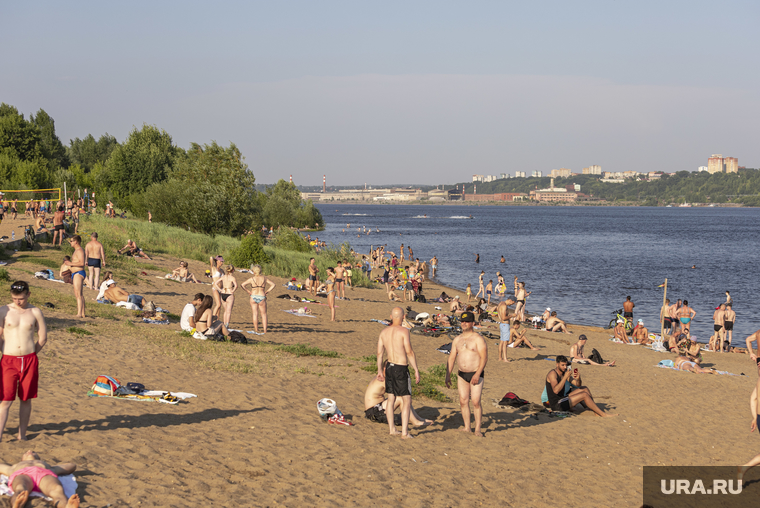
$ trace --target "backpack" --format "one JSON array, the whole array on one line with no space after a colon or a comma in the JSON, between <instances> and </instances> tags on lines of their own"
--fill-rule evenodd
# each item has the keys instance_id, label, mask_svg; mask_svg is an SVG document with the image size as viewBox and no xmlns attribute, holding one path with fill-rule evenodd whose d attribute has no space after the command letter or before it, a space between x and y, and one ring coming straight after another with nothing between
<instances>
[{"instance_id":1,"label":"backpack","mask_svg":"<svg viewBox=\"0 0 760 508\"><path fill-rule=\"evenodd\" d=\"M110 376L100 375L97 378L91 389L91 396L113 396L134 394L134 392L125 386L122 385L118 379Z\"/></svg>"},{"instance_id":2,"label":"backpack","mask_svg":"<svg viewBox=\"0 0 760 508\"><path fill-rule=\"evenodd\" d=\"M238 331L230 331L229 336L230 341L234 343L238 343L247 344L247 339L244 334Z\"/></svg>"},{"instance_id":3,"label":"backpack","mask_svg":"<svg viewBox=\"0 0 760 508\"><path fill-rule=\"evenodd\" d=\"M498 405L503 406L508 406L518 408L523 406L529 404L529 402L521 398L512 392L507 392L498 404Z\"/></svg>"},{"instance_id":4,"label":"backpack","mask_svg":"<svg viewBox=\"0 0 760 508\"><path fill-rule=\"evenodd\" d=\"M426 303L426 297L423 295L421 294L417 294L419 295L415 295L414 300L420 303Z\"/></svg>"},{"instance_id":5,"label":"backpack","mask_svg":"<svg viewBox=\"0 0 760 508\"><path fill-rule=\"evenodd\" d=\"M592 349L591 355L589 357L590 360L594 362L602 364L606 363L603 359L600 354L596 349Z\"/></svg>"}]
</instances>

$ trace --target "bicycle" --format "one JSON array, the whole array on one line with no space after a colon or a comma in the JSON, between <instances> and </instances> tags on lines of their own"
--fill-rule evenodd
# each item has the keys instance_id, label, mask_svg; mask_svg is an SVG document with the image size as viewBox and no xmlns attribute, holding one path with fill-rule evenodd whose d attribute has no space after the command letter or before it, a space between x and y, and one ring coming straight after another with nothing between
<instances>
[{"instance_id":1,"label":"bicycle","mask_svg":"<svg viewBox=\"0 0 760 508\"><path fill-rule=\"evenodd\" d=\"M620 309L612 312L612 314L616 316L611 320L608 326L608 329L613 329L616 325L618 320L623 320L624 328L627 334L630 334L634 328L632 320L631 320L623 315L623 309Z\"/></svg>"}]
</instances>

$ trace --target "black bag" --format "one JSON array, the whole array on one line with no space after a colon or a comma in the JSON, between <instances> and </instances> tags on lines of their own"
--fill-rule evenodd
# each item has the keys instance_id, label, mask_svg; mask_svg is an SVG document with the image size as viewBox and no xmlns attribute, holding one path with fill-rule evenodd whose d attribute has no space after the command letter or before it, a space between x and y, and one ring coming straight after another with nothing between
<instances>
[{"instance_id":1,"label":"black bag","mask_svg":"<svg viewBox=\"0 0 760 508\"><path fill-rule=\"evenodd\" d=\"M529 402L521 398L512 392L508 392L501 400L497 405L504 406L508 406L518 408L523 406L529 404Z\"/></svg>"},{"instance_id":2,"label":"black bag","mask_svg":"<svg viewBox=\"0 0 760 508\"><path fill-rule=\"evenodd\" d=\"M236 343L248 344L247 343L247 339L244 334L238 331L231 331L229 334L229 338L231 342Z\"/></svg>"},{"instance_id":3,"label":"black bag","mask_svg":"<svg viewBox=\"0 0 760 508\"><path fill-rule=\"evenodd\" d=\"M426 299L424 295L420 294L415 297L415 300L420 303L426 303Z\"/></svg>"},{"instance_id":4,"label":"black bag","mask_svg":"<svg viewBox=\"0 0 760 508\"><path fill-rule=\"evenodd\" d=\"M597 363L602 364L606 363L603 359L600 354L596 349L592 349L591 355L589 357L590 360Z\"/></svg>"}]
</instances>

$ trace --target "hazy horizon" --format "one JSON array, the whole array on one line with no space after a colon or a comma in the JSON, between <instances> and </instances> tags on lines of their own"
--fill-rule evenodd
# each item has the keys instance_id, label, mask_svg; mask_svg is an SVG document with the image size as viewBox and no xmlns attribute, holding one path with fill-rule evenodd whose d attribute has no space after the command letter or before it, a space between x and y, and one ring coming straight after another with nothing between
<instances>
[{"instance_id":1,"label":"hazy horizon","mask_svg":"<svg viewBox=\"0 0 760 508\"><path fill-rule=\"evenodd\" d=\"M193 143L237 144L259 183L268 184L291 176L297 185L319 186L325 173L329 185L380 185L388 181L410 181L418 185L470 181L473 174L495 175L568 168L575 172L597 163L606 171L696 171L713 152L738 158L740 166L757 167L760 156L755 125L760 114L760 70L753 64L758 47L754 33L760 6L749 2L644 2L633 4L597 2L523 4L503 2L450 3L434 2L366 4L347 2L262 2L119 4L91 2L3 3L4 30L0 34L0 101L14 105L27 116L42 108L54 118L61 141L109 132L122 142L132 128L150 124L166 130L183 149Z\"/></svg>"}]
</instances>

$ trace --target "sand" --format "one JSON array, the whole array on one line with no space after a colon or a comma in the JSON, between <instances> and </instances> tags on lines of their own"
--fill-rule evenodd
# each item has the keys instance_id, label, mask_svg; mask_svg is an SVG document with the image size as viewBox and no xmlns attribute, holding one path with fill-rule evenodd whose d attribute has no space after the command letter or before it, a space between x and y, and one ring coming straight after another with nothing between
<instances>
[{"instance_id":1,"label":"sand","mask_svg":"<svg viewBox=\"0 0 760 508\"><path fill-rule=\"evenodd\" d=\"M298 358L286 353L263 352L254 363L249 356L259 346L207 343L177 336L178 326L143 325L133 314L93 303L96 293L87 289L88 311L103 317L75 320L72 286L31 279L34 303L54 302L56 309L43 309L50 327L49 342L41 354L40 394L34 403L28 443L16 442L18 404L14 404L2 443L0 461L14 462L30 447L51 461L75 461L78 465L79 493L85 506L369 506L383 504L406 506L542 506L559 503L572 506L637 506L641 503L642 465L737 465L760 452L755 436L749 434L748 398L758 377L753 362L745 355L705 353L705 363L746 377L699 375L654 368L658 361L674 356L610 342L607 330L570 325L571 335L530 330L527 337L541 350L509 349L512 364L498 362L497 342L488 339L489 355L484 392L484 439L458 432L462 422L458 403L416 398L413 403L419 414L436 422L428 428L412 431L413 441L389 436L387 426L364 420L363 391L374 374L361 369L361 357L375 354L381 325L368 319L388 317L392 306L381 289L346 290L350 301L338 301L338 323L330 323L327 306L311 305L317 319L300 318L281 311L298 305L269 297L270 332L263 339L282 344L304 343L341 353L341 358ZM621 416L603 419L588 411L561 420L491 405L510 390L527 400L539 402L545 376L554 365L547 355L566 354L580 332L589 336L588 346L619 365L613 368L580 366L584 381L602 407ZM149 264L161 268L124 287L177 314L196 291L209 292L209 285L183 284L158 279L177 265L177 260L157 255ZM178 406L87 397L86 392L100 373L145 384L149 388L191 392L199 397ZM448 359L435 349L449 339L412 336L412 343L423 371ZM347 427L324 424L316 412L316 401L329 396L356 426ZM231 326L252 331L247 294L238 291ZM7 267L12 277L29 280L39 267L29 260L10 261ZM190 261L191 271L201 275L207 266ZM442 288L426 283L425 294L435 296ZM418 311L432 311L434 305L406 304ZM68 332L72 325L92 332L92 336ZM271 296L287 292L276 277L277 288ZM457 392L440 387L456 402ZM38 255L50 255L45 245ZM215 348L225 356L215 359ZM248 276L237 273L239 283Z\"/></svg>"}]
</instances>

